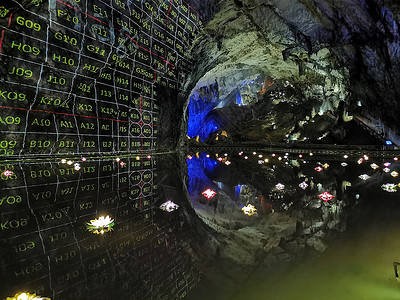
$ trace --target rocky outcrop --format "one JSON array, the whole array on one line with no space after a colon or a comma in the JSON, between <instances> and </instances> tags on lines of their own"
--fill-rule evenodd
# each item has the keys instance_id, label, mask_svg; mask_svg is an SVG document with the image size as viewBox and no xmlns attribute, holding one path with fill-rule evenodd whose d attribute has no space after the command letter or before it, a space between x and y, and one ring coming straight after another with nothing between
<instances>
[{"instance_id":1,"label":"rocky outcrop","mask_svg":"<svg viewBox=\"0 0 400 300\"><path fill-rule=\"evenodd\" d=\"M218 11L210 21L205 24L203 33L194 45L192 54L196 64L191 78L193 82L186 92L196 93L198 89L217 81L219 88L220 109L227 105L247 105L255 111L252 121L244 120L237 124L226 124L224 129L230 130L238 142L242 139L273 141L281 141L286 139L311 141L323 138L335 125L343 113L362 115L381 122L382 136L397 142L400 123L397 117L400 109L396 100L400 92L399 81L400 67L399 62L400 48L397 21L399 6L395 1L365 1L351 0L339 1L315 0L228 0L217 3ZM324 116L324 124L314 126L318 116ZM223 101L234 94L238 101ZM338 110L340 102L344 103L342 111Z\"/></svg>"}]
</instances>

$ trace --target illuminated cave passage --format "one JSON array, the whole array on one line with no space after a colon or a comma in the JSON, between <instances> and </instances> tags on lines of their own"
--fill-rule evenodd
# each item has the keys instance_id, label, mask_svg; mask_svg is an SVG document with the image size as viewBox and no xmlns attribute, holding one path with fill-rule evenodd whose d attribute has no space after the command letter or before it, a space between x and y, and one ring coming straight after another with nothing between
<instances>
[{"instance_id":1,"label":"illuminated cave passage","mask_svg":"<svg viewBox=\"0 0 400 300\"><path fill-rule=\"evenodd\" d=\"M3 0L0 6L0 299L30 300L35 299L133 299L137 300L202 299L399 299L398 276L393 267L400 261L399 247L400 139L399 105L400 83L400 4L393 0L222 0Z\"/></svg>"}]
</instances>

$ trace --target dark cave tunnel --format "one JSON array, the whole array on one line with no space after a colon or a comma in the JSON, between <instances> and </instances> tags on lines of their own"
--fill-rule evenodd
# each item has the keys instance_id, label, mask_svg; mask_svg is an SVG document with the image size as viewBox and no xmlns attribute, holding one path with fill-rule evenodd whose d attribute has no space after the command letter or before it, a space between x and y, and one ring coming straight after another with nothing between
<instances>
[{"instance_id":1,"label":"dark cave tunnel","mask_svg":"<svg viewBox=\"0 0 400 300\"><path fill-rule=\"evenodd\" d=\"M5 0L0 2L0 180L0 298L9 300L60 299L211 299L398 299L399 228L400 114L400 4L393 0Z\"/></svg>"}]
</instances>

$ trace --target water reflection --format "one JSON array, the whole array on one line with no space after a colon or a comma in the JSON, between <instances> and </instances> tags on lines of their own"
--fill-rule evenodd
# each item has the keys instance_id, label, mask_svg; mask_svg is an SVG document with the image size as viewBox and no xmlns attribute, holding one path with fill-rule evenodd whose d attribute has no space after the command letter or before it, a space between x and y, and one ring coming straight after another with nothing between
<instances>
[{"instance_id":1,"label":"water reflection","mask_svg":"<svg viewBox=\"0 0 400 300\"><path fill-rule=\"evenodd\" d=\"M218 257L245 267L234 274L221 274L228 289L214 284L215 275L208 275L207 288L214 295L211 299L228 296L234 299L294 299L297 292L282 292L301 281L306 285L312 285L311 280L318 280L318 273L324 264L314 265L317 276L310 276L310 282L282 274L274 268L278 265L286 262L291 266L316 255L324 255L335 242L351 224L348 234L353 235L355 224L373 221L374 217L389 207L399 208L397 190L400 181L396 175L400 168L397 157L383 153L374 154L340 153L336 156L311 153L299 153L246 151L228 152L220 150L216 153L198 153L187 160L189 181L189 194L197 215L220 236L221 246L218 250ZM211 203L202 198L200 192L206 189L215 189L216 196ZM326 293L319 289L319 293L314 294L302 293L304 299L326 298ZM371 216L361 218L358 211L369 205L373 207ZM270 285L271 280L281 289L275 288L273 295L259 293ZM386 268L390 274L393 261L398 259L394 257L385 262L386 266L381 265L380 269ZM201 299L205 286L201 285L193 299ZM354 255L354 251L350 251L341 258L347 263ZM333 293L331 299L350 299L343 295ZM337 285L339 279L330 278L331 282ZM351 299L360 299L364 297L354 294ZM242 289L245 280L249 293ZM313 272L313 268L309 267L305 273L309 274ZM294 271L296 275L302 277L301 271ZM344 274L347 278L352 278L352 274ZM362 264L368 265L370 261L366 260ZM336 267L336 272L340 273L340 268ZM251 281L245 278L250 274ZM254 273L253 268L259 269Z\"/></svg>"},{"instance_id":2,"label":"water reflection","mask_svg":"<svg viewBox=\"0 0 400 300\"><path fill-rule=\"evenodd\" d=\"M1 181L0 218L1 299L24 292L54 299L176 299L180 298L199 299L206 294L209 299L220 299L236 293L237 299L247 299L248 295L240 296L239 278L250 276L254 292L260 288L254 282L265 284L260 278L285 282L287 277L276 278L276 267L285 263L296 264L314 257L326 257L343 237L370 220L360 212L365 207L389 209L382 224L399 208L398 198L400 163L394 155L367 153L340 153L335 156L312 153L263 152L251 150L234 152L221 150L211 152L193 152L180 158L176 155L141 155L133 157L116 157L100 159L78 158L0 164ZM301 277L301 272L322 274L323 262L293 272ZM400 258L387 255L387 266L378 266L393 272L392 263ZM360 263L368 265L371 255L360 256ZM295 294L283 293L282 299L292 299ZM354 246L342 245L339 252ZM280 291L275 290L273 299L278 299ZM334 267L337 274L347 271ZM251 294L256 300L259 295L255 292Z\"/></svg>"},{"instance_id":3,"label":"water reflection","mask_svg":"<svg viewBox=\"0 0 400 300\"><path fill-rule=\"evenodd\" d=\"M5 163L0 166L2 174L0 207L1 211L0 251L1 267L0 299L4 299L23 292L58 299L167 299L184 297L198 281L198 275L190 255L185 220L179 210L167 212L158 207L169 200L179 203L183 202L182 182L176 179L179 170L174 157L157 158L145 155L140 157L96 160L87 158L75 158L42 162Z\"/></svg>"}]
</instances>

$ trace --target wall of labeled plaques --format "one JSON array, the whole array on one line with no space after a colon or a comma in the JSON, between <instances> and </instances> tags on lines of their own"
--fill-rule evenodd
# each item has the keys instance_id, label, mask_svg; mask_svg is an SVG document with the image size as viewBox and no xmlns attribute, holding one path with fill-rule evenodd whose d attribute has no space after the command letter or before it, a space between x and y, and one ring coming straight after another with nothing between
<instances>
[{"instance_id":1,"label":"wall of labeled plaques","mask_svg":"<svg viewBox=\"0 0 400 300\"><path fill-rule=\"evenodd\" d=\"M23 1L11 0L0 2L0 156L31 156L91 153L120 153L155 149L157 145L157 134L160 94L176 95L188 75L190 63L187 58L187 51L199 31L199 15L183 0L31 0Z\"/></svg>"},{"instance_id":2,"label":"wall of labeled plaques","mask_svg":"<svg viewBox=\"0 0 400 300\"><path fill-rule=\"evenodd\" d=\"M2 267L0 273L0 299L25 291L54 299L182 299L198 282L198 274L188 253L184 228L179 217L179 211L169 213L161 210L158 206L167 199L158 186L156 159L144 157L140 159L124 159L123 166L114 160L97 160L81 163L81 169L77 172L73 166L56 162L6 164L0 165L1 171L11 171L12 175L2 179L0 202L0 258ZM87 225L91 220L107 214L115 221L112 230L103 234L96 234L89 230Z\"/></svg>"}]
</instances>

